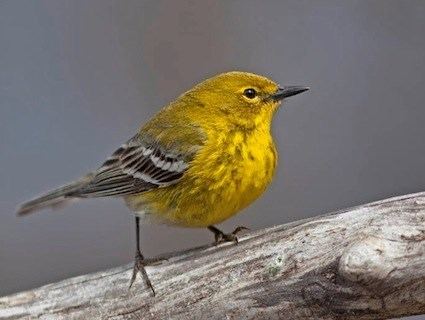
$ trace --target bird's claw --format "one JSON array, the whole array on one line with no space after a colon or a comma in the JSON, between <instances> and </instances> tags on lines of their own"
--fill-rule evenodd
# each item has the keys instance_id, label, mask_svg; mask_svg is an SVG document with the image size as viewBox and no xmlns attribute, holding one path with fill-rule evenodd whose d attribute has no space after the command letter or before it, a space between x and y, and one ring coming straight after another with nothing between
<instances>
[{"instance_id":1,"label":"bird's claw","mask_svg":"<svg viewBox=\"0 0 425 320\"><path fill-rule=\"evenodd\" d=\"M219 243L226 242L233 242L237 244L238 243L238 239L237 234L245 230L250 230L249 228L242 226L238 226L230 233L225 233L217 229L218 230L212 231L214 232L215 240L215 245L218 245Z\"/></svg>"},{"instance_id":2,"label":"bird's claw","mask_svg":"<svg viewBox=\"0 0 425 320\"><path fill-rule=\"evenodd\" d=\"M145 259L141 253L137 252L135 256L134 264L133 269L132 276L130 282L129 289L131 288L136 279L137 273L141 272L140 273L146 284L152 291L154 297L156 295L155 291L146 271L145 266L149 263L147 262L152 262L152 261Z\"/></svg>"}]
</instances>

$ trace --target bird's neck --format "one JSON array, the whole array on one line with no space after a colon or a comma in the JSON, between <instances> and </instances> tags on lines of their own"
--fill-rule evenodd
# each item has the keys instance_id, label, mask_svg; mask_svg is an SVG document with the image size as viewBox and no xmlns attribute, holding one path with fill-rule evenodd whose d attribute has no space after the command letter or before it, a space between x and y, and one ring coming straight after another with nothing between
<instances>
[{"instance_id":1,"label":"bird's neck","mask_svg":"<svg viewBox=\"0 0 425 320\"><path fill-rule=\"evenodd\" d=\"M270 133L271 125L272 121L275 110L270 108L271 109L264 108L261 112L254 114L249 117L242 117L238 116L226 117L226 124L227 130L231 131L238 130L242 131L246 133L251 133L255 134L257 132L266 133Z\"/></svg>"}]
</instances>

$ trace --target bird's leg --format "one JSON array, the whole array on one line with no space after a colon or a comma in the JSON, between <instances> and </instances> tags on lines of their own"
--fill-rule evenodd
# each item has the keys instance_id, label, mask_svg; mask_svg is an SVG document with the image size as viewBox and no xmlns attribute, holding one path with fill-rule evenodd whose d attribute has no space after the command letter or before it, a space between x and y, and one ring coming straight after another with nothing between
<instances>
[{"instance_id":1,"label":"bird's leg","mask_svg":"<svg viewBox=\"0 0 425 320\"><path fill-rule=\"evenodd\" d=\"M150 280L146 271L145 267L147 264L147 262L140 250L140 217L136 216L135 218L136 230L136 251L133 270L132 277L131 277L129 289L130 289L134 282L139 271L141 275L145 281L146 285L152 290L154 297L155 295L155 291Z\"/></svg>"},{"instance_id":2,"label":"bird's leg","mask_svg":"<svg viewBox=\"0 0 425 320\"><path fill-rule=\"evenodd\" d=\"M207 229L214 233L215 240L215 244L218 244L222 242L233 242L238 243L238 239L237 234L242 231L245 230L249 230L249 228L243 226L239 226L232 232L227 234L222 231L214 226L212 225L207 227L209 228Z\"/></svg>"}]
</instances>

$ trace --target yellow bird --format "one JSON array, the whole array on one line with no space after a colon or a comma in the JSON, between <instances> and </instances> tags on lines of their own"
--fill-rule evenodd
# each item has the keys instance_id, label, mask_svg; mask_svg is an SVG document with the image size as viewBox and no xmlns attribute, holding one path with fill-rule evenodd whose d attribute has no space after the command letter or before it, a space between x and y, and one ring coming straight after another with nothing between
<instances>
[{"instance_id":1,"label":"yellow bird","mask_svg":"<svg viewBox=\"0 0 425 320\"><path fill-rule=\"evenodd\" d=\"M310 88L299 86L280 87L270 79L259 75L243 72L228 72L213 77L202 82L183 94L164 108L140 129L138 133L116 150L98 169L76 181L23 204L18 211L18 215L24 215L45 207L53 207L73 199L114 196L123 197L128 207L135 212L136 228L136 253L131 285L140 271L146 283L155 293L145 270L146 261L141 253L139 241L139 220L150 221L185 227L207 228L214 233L216 242L225 241L237 241L236 233L244 228L239 226L233 233L226 234L213 226L236 214L260 196L272 180L277 162L277 151L270 132L273 116L283 99L304 92Z\"/></svg>"}]
</instances>

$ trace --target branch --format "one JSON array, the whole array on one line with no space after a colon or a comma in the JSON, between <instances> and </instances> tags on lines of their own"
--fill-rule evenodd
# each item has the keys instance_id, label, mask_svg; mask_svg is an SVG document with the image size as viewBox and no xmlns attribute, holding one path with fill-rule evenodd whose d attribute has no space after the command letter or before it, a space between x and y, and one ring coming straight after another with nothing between
<instances>
[{"instance_id":1,"label":"branch","mask_svg":"<svg viewBox=\"0 0 425 320\"><path fill-rule=\"evenodd\" d=\"M170 255L168 260L146 268L158 295L154 298L141 280L137 281L132 289L128 290L131 266L125 266L102 272L69 279L33 290L0 298L0 319L138 319L370 319L384 319L425 313L425 192L385 200L306 220L258 231L241 238L238 245L224 244L217 246L206 246Z\"/></svg>"}]
</instances>

